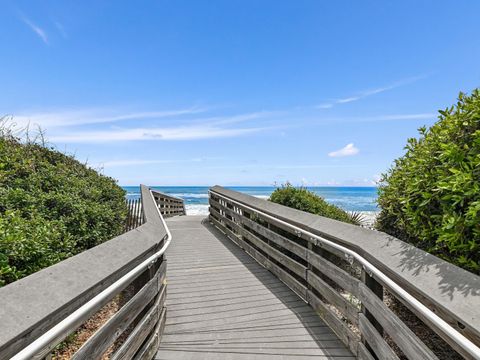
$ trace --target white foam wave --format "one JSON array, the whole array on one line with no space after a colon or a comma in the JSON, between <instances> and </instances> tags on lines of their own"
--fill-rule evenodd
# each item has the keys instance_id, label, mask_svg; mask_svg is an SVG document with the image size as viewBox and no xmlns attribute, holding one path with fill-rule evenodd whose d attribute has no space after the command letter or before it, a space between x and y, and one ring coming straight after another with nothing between
<instances>
[{"instance_id":1,"label":"white foam wave","mask_svg":"<svg viewBox=\"0 0 480 360\"><path fill-rule=\"evenodd\" d=\"M208 215L209 213L209 205L201 204L186 204L185 207L187 215Z\"/></svg>"},{"instance_id":2,"label":"white foam wave","mask_svg":"<svg viewBox=\"0 0 480 360\"><path fill-rule=\"evenodd\" d=\"M170 195L182 198L208 198L208 194L206 193L176 193L174 194L170 194Z\"/></svg>"}]
</instances>

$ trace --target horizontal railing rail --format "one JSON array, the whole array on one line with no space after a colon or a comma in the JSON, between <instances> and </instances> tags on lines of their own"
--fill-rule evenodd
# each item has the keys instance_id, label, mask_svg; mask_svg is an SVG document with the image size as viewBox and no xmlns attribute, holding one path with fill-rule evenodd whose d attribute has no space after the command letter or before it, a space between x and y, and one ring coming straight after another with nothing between
<instances>
[{"instance_id":1,"label":"horizontal railing rail","mask_svg":"<svg viewBox=\"0 0 480 360\"><path fill-rule=\"evenodd\" d=\"M216 186L211 189L209 198L211 222L260 263L273 273L314 308L320 316L359 359L397 359L403 356L409 359L439 359L438 341L468 359L480 359L480 277L476 276L385 234L306 213ZM421 320L429 335L416 335L417 330L401 315L394 312L387 304L387 300L400 302L405 307L403 311L413 313Z\"/></svg>"},{"instance_id":2,"label":"horizontal railing rail","mask_svg":"<svg viewBox=\"0 0 480 360\"><path fill-rule=\"evenodd\" d=\"M160 207L150 189L141 185L141 211L137 209L137 214L142 216L143 225L107 242L0 289L0 326L2 331L0 335L0 359L41 359L49 356L55 347L93 315L118 296L124 295L127 288L130 295L116 313L101 326L73 355L71 359L98 359L114 345L114 351L110 359L152 359L157 350L166 320L166 261L164 254L171 241L171 235L161 214Z\"/></svg>"},{"instance_id":3,"label":"horizontal railing rail","mask_svg":"<svg viewBox=\"0 0 480 360\"><path fill-rule=\"evenodd\" d=\"M186 215L186 210L184 200L180 198L171 195L165 194L155 190L151 190L155 200L159 206L159 210L164 218L174 216Z\"/></svg>"}]
</instances>

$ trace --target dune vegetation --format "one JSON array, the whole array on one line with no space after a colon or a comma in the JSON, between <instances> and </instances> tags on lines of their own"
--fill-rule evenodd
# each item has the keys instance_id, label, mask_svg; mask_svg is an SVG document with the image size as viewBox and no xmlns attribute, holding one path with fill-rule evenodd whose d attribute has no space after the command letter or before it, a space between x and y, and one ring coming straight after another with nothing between
<instances>
[{"instance_id":1,"label":"dune vegetation","mask_svg":"<svg viewBox=\"0 0 480 360\"><path fill-rule=\"evenodd\" d=\"M127 210L124 198L125 192L113 179L102 175L74 158L44 144L41 137L33 140L28 138L28 132L16 136L6 126L0 126L0 286L11 282L51 265L112 238L123 231Z\"/></svg>"},{"instance_id":2,"label":"dune vegetation","mask_svg":"<svg viewBox=\"0 0 480 360\"><path fill-rule=\"evenodd\" d=\"M362 225L364 221L360 213L350 213L332 204L328 203L325 199L304 187L296 187L287 182L287 183L277 188L271 195L269 200L273 202L299 210L326 217L340 221L356 225Z\"/></svg>"},{"instance_id":3,"label":"dune vegetation","mask_svg":"<svg viewBox=\"0 0 480 360\"><path fill-rule=\"evenodd\" d=\"M395 161L391 169L383 176L379 189L379 203L381 211L377 220L377 228L412 244L474 273L480 274L480 90L477 89L470 95L460 93L457 104L440 112L439 119L431 128L420 128L420 138L409 138L405 154Z\"/></svg>"}]
</instances>

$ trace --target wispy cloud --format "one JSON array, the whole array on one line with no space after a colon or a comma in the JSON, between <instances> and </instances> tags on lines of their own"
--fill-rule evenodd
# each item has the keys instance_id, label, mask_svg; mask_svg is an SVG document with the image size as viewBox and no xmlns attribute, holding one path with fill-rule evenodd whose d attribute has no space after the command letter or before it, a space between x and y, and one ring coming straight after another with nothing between
<instances>
[{"instance_id":1,"label":"wispy cloud","mask_svg":"<svg viewBox=\"0 0 480 360\"><path fill-rule=\"evenodd\" d=\"M201 122L208 122L213 125L222 125L239 123L269 117L276 115L284 113L280 111L259 111L257 112L253 112L249 113L230 116L225 116L217 117L206 119L200 119Z\"/></svg>"},{"instance_id":2,"label":"wispy cloud","mask_svg":"<svg viewBox=\"0 0 480 360\"><path fill-rule=\"evenodd\" d=\"M61 23L57 21L53 21L54 26L55 26L61 35L66 39L68 36L68 35L64 27Z\"/></svg>"},{"instance_id":3,"label":"wispy cloud","mask_svg":"<svg viewBox=\"0 0 480 360\"><path fill-rule=\"evenodd\" d=\"M49 44L48 37L46 31L34 23L27 17L25 15L21 15L21 20L47 45Z\"/></svg>"},{"instance_id":4,"label":"wispy cloud","mask_svg":"<svg viewBox=\"0 0 480 360\"><path fill-rule=\"evenodd\" d=\"M332 108L334 105L331 103L325 103L317 105L314 107L320 109L325 109Z\"/></svg>"},{"instance_id":5,"label":"wispy cloud","mask_svg":"<svg viewBox=\"0 0 480 360\"><path fill-rule=\"evenodd\" d=\"M278 112L261 111L257 112L209 117L208 116L198 117L187 116L209 111L211 109L198 107L190 107L185 109L146 111L128 111L112 108L91 108L42 112L22 113L13 117L13 121L17 127L37 126L48 131L48 139L53 142L70 143L114 142L125 141L152 140L189 140L230 137L234 137L262 131L274 128L264 124L260 126L256 120L270 118ZM255 124L241 126L239 123L247 122L255 120ZM115 123L115 126L104 126L109 123Z\"/></svg>"},{"instance_id":6,"label":"wispy cloud","mask_svg":"<svg viewBox=\"0 0 480 360\"><path fill-rule=\"evenodd\" d=\"M117 122L129 120L135 120L156 119L201 113L207 111L207 108L193 107L184 109L145 111L122 111L121 109L109 108L92 108L73 110L61 110L46 112L33 112L27 113L23 112L14 115L15 122L20 126L25 126L29 124L33 125L37 125L43 128L50 129L60 127L67 127L91 124L96 124Z\"/></svg>"},{"instance_id":7,"label":"wispy cloud","mask_svg":"<svg viewBox=\"0 0 480 360\"><path fill-rule=\"evenodd\" d=\"M165 141L172 140L195 140L216 138L235 137L262 131L268 129L259 127L247 128L223 128L208 126L202 126L190 126L159 128L147 128L115 129L104 131L90 131L70 133L55 135L49 138L50 141L64 143L81 143L110 142L127 141L150 140L161 140Z\"/></svg>"},{"instance_id":8,"label":"wispy cloud","mask_svg":"<svg viewBox=\"0 0 480 360\"><path fill-rule=\"evenodd\" d=\"M348 144L344 147L338 150L328 153L328 156L333 157L342 157L351 156L355 155L359 153L359 149L355 147L353 143L349 143L351 144Z\"/></svg>"},{"instance_id":9,"label":"wispy cloud","mask_svg":"<svg viewBox=\"0 0 480 360\"><path fill-rule=\"evenodd\" d=\"M424 113L398 114L384 114L376 115L354 116L310 116L300 120L290 127L299 127L316 124L315 125L330 123L335 123L339 124L344 123L357 123L380 122L409 121L420 121L418 120L432 121L439 117L437 113L426 112Z\"/></svg>"},{"instance_id":10,"label":"wispy cloud","mask_svg":"<svg viewBox=\"0 0 480 360\"><path fill-rule=\"evenodd\" d=\"M218 160L220 158L194 158L190 159L155 159L151 160L147 159L131 159L111 160L97 163L93 165L106 168L117 167L139 166L146 165L165 164L188 163L200 163L210 159Z\"/></svg>"},{"instance_id":11,"label":"wispy cloud","mask_svg":"<svg viewBox=\"0 0 480 360\"><path fill-rule=\"evenodd\" d=\"M368 97L374 95L388 91L403 86L410 84L425 78L429 75L423 75L406 78L381 87L365 90L353 95L348 97L335 99L329 102L323 103L315 106L315 108L324 109L331 108L338 104L344 104L354 102Z\"/></svg>"},{"instance_id":12,"label":"wispy cloud","mask_svg":"<svg viewBox=\"0 0 480 360\"><path fill-rule=\"evenodd\" d=\"M101 162L94 164L96 166L108 168L115 167L138 166L144 165L161 164L167 164L175 162L172 160L156 160L134 159L129 159L127 160L116 160Z\"/></svg>"},{"instance_id":13,"label":"wispy cloud","mask_svg":"<svg viewBox=\"0 0 480 360\"><path fill-rule=\"evenodd\" d=\"M379 121L400 120L413 120L430 119L434 119L439 115L435 113L416 113L414 114L403 114L381 115L368 118L367 119L367 120L374 121Z\"/></svg>"}]
</instances>

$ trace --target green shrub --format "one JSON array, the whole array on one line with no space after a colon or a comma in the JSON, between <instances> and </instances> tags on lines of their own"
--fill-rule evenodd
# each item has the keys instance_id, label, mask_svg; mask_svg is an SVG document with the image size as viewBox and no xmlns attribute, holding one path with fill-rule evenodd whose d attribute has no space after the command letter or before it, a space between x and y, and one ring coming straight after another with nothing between
<instances>
[{"instance_id":1,"label":"green shrub","mask_svg":"<svg viewBox=\"0 0 480 360\"><path fill-rule=\"evenodd\" d=\"M394 166L382 177L378 200L381 210L377 223L377 228L417 246L444 259L475 273L480 273L480 92L477 88L470 96L460 94L457 105L440 112L439 121L429 129L420 128L420 139L409 138L405 155L395 161Z\"/></svg>"},{"instance_id":2,"label":"green shrub","mask_svg":"<svg viewBox=\"0 0 480 360\"><path fill-rule=\"evenodd\" d=\"M351 214L336 206L325 201L323 198L303 187L295 187L288 183L276 189L270 196L270 201L286 206L307 212L352 224L359 225L362 223L361 218L354 214Z\"/></svg>"},{"instance_id":3,"label":"green shrub","mask_svg":"<svg viewBox=\"0 0 480 360\"><path fill-rule=\"evenodd\" d=\"M123 232L127 210L124 198L126 192L112 179L102 175L71 157L41 144L21 141L7 131L0 129L0 286L25 276L114 237Z\"/></svg>"}]
</instances>

